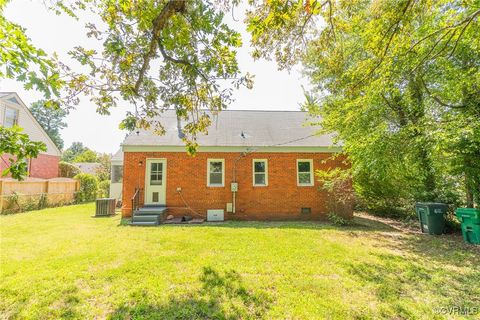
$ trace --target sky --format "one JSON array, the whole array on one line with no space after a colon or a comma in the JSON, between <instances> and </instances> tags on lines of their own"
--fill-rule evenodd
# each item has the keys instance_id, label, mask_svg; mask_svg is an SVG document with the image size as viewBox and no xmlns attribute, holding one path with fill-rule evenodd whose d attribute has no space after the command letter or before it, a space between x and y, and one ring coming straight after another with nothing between
<instances>
[{"instance_id":1,"label":"sky","mask_svg":"<svg viewBox=\"0 0 480 320\"><path fill-rule=\"evenodd\" d=\"M226 22L233 28L241 33L243 42L243 47L239 49L237 57L240 68L243 73L249 72L255 75L253 89L242 88L234 92L234 102L227 108L237 110L298 110L304 98L302 86L308 87L308 80L303 77L298 68L289 72L278 70L275 62L262 60L254 61L250 55L249 36L242 21L244 16L242 9L238 8L234 11L235 21L230 14L226 16ZM69 63L67 52L74 47L80 45L101 51L101 44L87 37L84 28L85 21L77 21L65 15L57 15L45 8L42 0L16 0L10 2L4 12L6 18L26 28L26 32L36 46L41 48L50 54L57 52L61 61ZM97 152L116 153L127 132L117 127L131 106L123 105L115 109L107 116L96 113L94 104L84 97L77 108L69 113L66 119L68 126L60 132L67 148L73 141L79 141ZM23 89L23 83L8 79L0 79L0 91L16 91L27 105L43 98L39 92ZM92 20L87 15L85 19Z\"/></svg>"}]
</instances>

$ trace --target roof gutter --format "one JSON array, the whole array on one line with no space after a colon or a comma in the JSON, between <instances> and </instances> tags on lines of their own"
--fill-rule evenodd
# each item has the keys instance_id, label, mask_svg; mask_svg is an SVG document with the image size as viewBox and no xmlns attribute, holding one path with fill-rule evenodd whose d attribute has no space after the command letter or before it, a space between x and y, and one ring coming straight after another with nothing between
<instances>
[{"instance_id":1,"label":"roof gutter","mask_svg":"<svg viewBox=\"0 0 480 320\"><path fill-rule=\"evenodd\" d=\"M257 152L274 153L282 152L283 153L335 153L340 152L343 150L341 146L278 146L274 147L268 146L200 146L197 152L244 152L246 148L253 149ZM180 146L140 145L130 145L122 144L122 148L123 152L186 152L185 146Z\"/></svg>"}]
</instances>

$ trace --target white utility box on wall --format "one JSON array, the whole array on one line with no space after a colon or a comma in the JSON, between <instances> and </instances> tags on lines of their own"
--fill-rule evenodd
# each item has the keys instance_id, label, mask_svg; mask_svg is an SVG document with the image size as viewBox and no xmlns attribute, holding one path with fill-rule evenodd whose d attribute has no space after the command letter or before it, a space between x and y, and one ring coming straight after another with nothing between
<instances>
[{"instance_id":1,"label":"white utility box on wall","mask_svg":"<svg viewBox=\"0 0 480 320\"><path fill-rule=\"evenodd\" d=\"M207 221L224 221L224 210L222 209L209 209L211 210L207 210Z\"/></svg>"}]
</instances>

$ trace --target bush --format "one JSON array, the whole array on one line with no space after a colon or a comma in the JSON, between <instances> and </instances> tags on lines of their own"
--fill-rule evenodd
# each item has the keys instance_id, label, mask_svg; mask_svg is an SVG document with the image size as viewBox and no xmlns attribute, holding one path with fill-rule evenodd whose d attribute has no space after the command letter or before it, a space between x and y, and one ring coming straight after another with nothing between
<instances>
[{"instance_id":1,"label":"bush","mask_svg":"<svg viewBox=\"0 0 480 320\"><path fill-rule=\"evenodd\" d=\"M341 216L334 213L328 213L327 216L328 220L333 224L339 226L346 226L351 224L351 221L346 219Z\"/></svg>"},{"instance_id":2,"label":"bush","mask_svg":"<svg viewBox=\"0 0 480 320\"><path fill-rule=\"evenodd\" d=\"M335 168L334 169L320 170L316 170L315 173L317 179L320 183L320 190L324 191L328 193L327 201L326 203L328 212L330 212L345 219L349 219L353 217L353 208L355 200L355 194L352 187L352 180L351 171L347 169Z\"/></svg>"},{"instance_id":3,"label":"bush","mask_svg":"<svg viewBox=\"0 0 480 320\"><path fill-rule=\"evenodd\" d=\"M98 189L98 181L96 177L90 174L80 173L73 178L80 182L80 187L75 196L75 201L78 203L86 202L95 200L97 195Z\"/></svg>"},{"instance_id":4,"label":"bush","mask_svg":"<svg viewBox=\"0 0 480 320\"><path fill-rule=\"evenodd\" d=\"M458 220L453 212L449 211L445 216L445 232L448 233L454 233L456 232L461 231L461 224Z\"/></svg>"},{"instance_id":5,"label":"bush","mask_svg":"<svg viewBox=\"0 0 480 320\"><path fill-rule=\"evenodd\" d=\"M108 180L103 180L105 181L101 181L98 185L98 197L101 198L105 198L109 197L110 181Z\"/></svg>"},{"instance_id":6,"label":"bush","mask_svg":"<svg viewBox=\"0 0 480 320\"><path fill-rule=\"evenodd\" d=\"M11 214L20 212L24 212L43 209L54 205L48 202L48 194L43 193L38 196L24 195L14 192L4 198L4 206L0 214Z\"/></svg>"},{"instance_id":7,"label":"bush","mask_svg":"<svg viewBox=\"0 0 480 320\"><path fill-rule=\"evenodd\" d=\"M59 164L59 177L61 177L72 178L81 173L80 169L76 166L70 163L62 161L60 161Z\"/></svg>"}]
</instances>

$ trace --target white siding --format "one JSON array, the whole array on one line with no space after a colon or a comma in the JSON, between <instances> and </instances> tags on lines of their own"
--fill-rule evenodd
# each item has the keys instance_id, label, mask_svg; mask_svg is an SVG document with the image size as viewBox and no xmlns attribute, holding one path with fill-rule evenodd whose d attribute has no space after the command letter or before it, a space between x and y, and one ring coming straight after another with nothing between
<instances>
[{"instance_id":1,"label":"white siding","mask_svg":"<svg viewBox=\"0 0 480 320\"><path fill-rule=\"evenodd\" d=\"M45 143L47 147L47 151L43 153L45 154L58 156L62 155L58 149L40 125L34 118L25 105L21 101L16 94L13 93L8 95L2 96L0 99L0 123L3 127L5 119L5 111L7 107L12 108L16 108L19 112L18 121L18 125L24 129L24 133L28 134L32 141L40 141ZM13 97L15 97L19 103L19 104L7 100Z\"/></svg>"},{"instance_id":2,"label":"white siding","mask_svg":"<svg viewBox=\"0 0 480 320\"><path fill-rule=\"evenodd\" d=\"M110 198L114 198L118 200L122 200L122 192L123 182L111 182L110 187L110 195L109 193ZM112 168L112 170L114 165L122 165L123 167L123 151L119 150L112 158L111 162Z\"/></svg>"},{"instance_id":3,"label":"white siding","mask_svg":"<svg viewBox=\"0 0 480 320\"><path fill-rule=\"evenodd\" d=\"M114 198L118 200L121 200L122 188L122 183L111 183L110 186L110 193L109 197L112 198Z\"/></svg>"}]
</instances>

